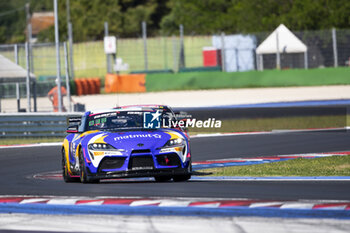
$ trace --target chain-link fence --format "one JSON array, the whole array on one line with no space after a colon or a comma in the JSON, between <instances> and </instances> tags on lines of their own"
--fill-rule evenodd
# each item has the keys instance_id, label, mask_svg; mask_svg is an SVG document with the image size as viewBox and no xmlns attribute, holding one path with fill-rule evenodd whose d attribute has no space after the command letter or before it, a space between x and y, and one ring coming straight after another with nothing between
<instances>
[{"instance_id":1,"label":"chain-link fence","mask_svg":"<svg viewBox=\"0 0 350 233\"><path fill-rule=\"evenodd\" d=\"M34 74L39 81L44 81L47 77L52 76L56 76L57 69L56 66L56 49L54 43L34 43L29 48L29 58L30 72ZM14 44L12 45L0 45L0 54L13 62L26 69L26 61L25 44ZM60 54L61 74L64 74L65 70L64 65L64 54L63 45L61 42L60 47Z\"/></svg>"},{"instance_id":2,"label":"chain-link fence","mask_svg":"<svg viewBox=\"0 0 350 233\"><path fill-rule=\"evenodd\" d=\"M121 58L123 63L127 64L129 69L124 72L153 72L158 71L176 72L188 69L216 66L220 66L223 58L227 66L236 67L225 71L243 71L257 69L255 50L258 46L270 33L265 32L246 35L236 35L237 39L230 35L224 36L224 47L221 46L221 35L206 36L196 35L186 35L182 38L177 35L147 38L147 56L145 56L145 50L143 38L117 38L117 58ZM314 68L344 66L349 66L350 48L350 29L338 29L335 34L335 39L332 35L332 30L306 31L297 31L293 32L307 47L307 56L308 68ZM107 64L102 41L75 43L73 56L75 77L103 77L107 71ZM31 70L40 82L56 75L56 56L55 45L50 43L42 44L37 43L31 46ZM16 45L0 45L0 54L25 68L25 53L23 44ZM305 68L304 53L280 53L281 69ZM276 54L271 54L264 54L263 61L263 69L276 69ZM61 74L64 74L64 67L63 46L61 46ZM207 65L205 59L217 60ZM205 55L208 48L216 52ZM225 51L222 59L221 50Z\"/></svg>"},{"instance_id":3,"label":"chain-link fence","mask_svg":"<svg viewBox=\"0 0 350 233\"><path fill-rule=\"evenodd\" d=\"M272 32L253 33L248 35L237 34L233 35L223 34L202 36L195 33L184 35L180 32L176 35L168 35L146 38L136 34L134 38L117 38L117 53L112 67L118 58L128 69L119 72L125 73L154 72L176 72L218 70L223 70L228 72L256 70L260 67L256 49ZM350 29L328 29L330 30L306 31L297 31L293 32L300 41L306 45L308 53L280 53L280 69L339 67L350 66ZM57 70L56 63L56 49L54 43L34 43L29 48L29 70L35 75L36 79L36 96L46 96L49 90L55 86L55 82ZM104 77L107 72L107 60L103 41L92 41L94 42L75 43L73 52L74 68L74 78L86 77ZM24 44L14 44L10 45L0 45L0 55L4 57L25 70L27 69L26 53ZM16 98L19 89L20 98L24 98L26 94L26 82L14 83L0 83L0 98ZM262 65L264 69L277 69L277 54L263 54ZM63 45L60 44L61 75L64 82L65 74L65 59ZM0 69L7 69L3 65Z\"/></svg>"},{"instance_id":4,"label":"chain-link fence","mask_svg":"<svg viewBox=\"0 0 350 233\"><path fill-rule=\"evenodd\" d=\"M308 68L338 67L339 66L349 66L350 52L350 29L339 29L335 30L335 35L332 35L332 29L328 30L306 31L297 31L293 32L307 47L307 56ZM301 53L281 53L281 69L304 68L304 55ZM264 55L263 66L266 69L272 69L276 68L276 54L267 54L269 55ZM256 36L258 46L268 35L268 33L257 33Z\"/></svg>"},{"instance_id":5,"label":"chain-link fence","mask_svg":"<svg viewBox=\"0 0 350 233\"><path fill-rule=\"evenodd\" d=\"M46 97L50 90L57 85L55 81L57 76L57 69L55 44L51 43L47 43L43 44L31 44L26 52L26 44L0 45L0 65L1 69L0 76L0 99L16 98L11 103L1 107L1 102L0 105L0 111L14 112L15 111L38 111L37 97ZM64 81L65 79L65 58L63 42L60 45L60 70L62 81L62 86L66 86ZM49 105L40 107L39 111L51 111L52 107L50 103Z\"/></svg>"},{"instance_id":6,"label":"chain-link fence","mask_svg":"<svg viewBox=\"0 0 350 233\"><path fill-rule=\"evenodd\" d=\"M46 96L48 91L56 85L55 82L57 69L55 43L47 43L45 44L32 44L29 48L29 70L32 75L35 75L37 82L35 87L36 89L36 96ZM13 79L13 81L8 77L1 77L4 78L8 78L6 82L0 81L0 98L15 98L18 93L16 93L16 83L19 83L19 93L20 97L26 97L26 82L25 84L27 66L25 44L17 44L13 45L0 45L0 55L14 64L8 67L2 66L2 74L6 75L8 72ZM61 74L62 80L65 76L65 59L64 55L63 44L60 44L60 54Z\"/></svg>"}]
</instances>

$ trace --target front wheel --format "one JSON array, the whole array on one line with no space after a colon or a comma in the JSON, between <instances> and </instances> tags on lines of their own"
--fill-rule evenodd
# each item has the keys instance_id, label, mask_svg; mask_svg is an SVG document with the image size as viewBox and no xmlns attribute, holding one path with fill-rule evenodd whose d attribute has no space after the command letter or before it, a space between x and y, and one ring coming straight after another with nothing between
<instances>
[{"instance_id":1,"label":"front wheel","mask_svg":"<svg viewBox=\"0 0 350 233\"><path fill-rule=\"evenodd\" d=\"M187 168L187 173L188 171L187 175L186 173L182 175L175 175L173 178L174 182L180 182L189 180L191 178L192 170L192 163L190 159L189 164Z\"/></svg>"},{"instance_id":2,"label":"front wheel","mask_svg":"<svg viewBox=\"0 0 350 233\"><path fill-rule=\"evenodd\" d=\"M83 154L82 150L80 150L79 157L79 161L80 177L80 182L83 183L98 183L99 181L99 179L93 179L89 177L87 173L87 169L85 165Z\"/></svg>"},{"instance_id":3,"label":"front wheel","mask_svg":"<svg viewBox=\"0 0 350 233\"><path fill-rule=\"evenodd\" d=\"M173 177L173 180L176 182L180 182L189 180L191 178L191 174L187 174L185 175L177 175Z\"/></svg>"},{"instance_id":4,"label":"front wheel","mask_svg":"<svg viewBox=\"0 0 350 233\"><path fill-rule=\"evenodd\" d=\"M170 176L156 176L154 177L157 183L158 182L166 182L171 180L173 178Z\"/></svg>"},{"instance_id":5,"label":"front wheel","mask_svg":"<svg viewBox=\"0 0 350 233\"><path fill-rule=\"evenodd\" d=\"M66 183L75 182L79 181L80 180L74 177L71 177L71 176L68 170L68 165L66 159L65 149L63 147L62 152L62 174L63 178Z\"/></svg>"}]
</instances>

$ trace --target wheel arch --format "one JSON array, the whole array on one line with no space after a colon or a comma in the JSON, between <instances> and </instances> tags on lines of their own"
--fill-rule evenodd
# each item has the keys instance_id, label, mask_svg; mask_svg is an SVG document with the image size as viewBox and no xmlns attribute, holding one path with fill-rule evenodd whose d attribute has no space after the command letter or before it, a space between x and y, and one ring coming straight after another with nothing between
<instances>
[{"instance_id":1,"label":"wheel arch","mask_svg":"<svg viewBox=\"0 0 350 233\"><path fill-rule=\"evenodd\" d=\"M65 154L65 159L67 168L69 173L72 174L72 172L70 168L69 152L69 141L66 139L65 139L61 149L61 153L63 153L64 150Z\"/></svg>"}]
</instances>

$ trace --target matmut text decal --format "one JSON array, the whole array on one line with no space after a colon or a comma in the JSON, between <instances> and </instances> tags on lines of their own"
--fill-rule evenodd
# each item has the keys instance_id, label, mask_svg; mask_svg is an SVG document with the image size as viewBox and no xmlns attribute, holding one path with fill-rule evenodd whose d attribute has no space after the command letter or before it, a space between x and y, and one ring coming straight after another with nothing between
<instances>
[{"instance_id":1,"label":"matmut text decal","mask_svg":"<svg viewBox=\"0 0 350 233\"><path fill-rule=\"evenodd\" d=\"M127 139L142 138L152 138L161 139L161 135L159 134L133 134L135 135L131 135L119 136L114 138L115 141Z\"/></svg>"}]
</instances>

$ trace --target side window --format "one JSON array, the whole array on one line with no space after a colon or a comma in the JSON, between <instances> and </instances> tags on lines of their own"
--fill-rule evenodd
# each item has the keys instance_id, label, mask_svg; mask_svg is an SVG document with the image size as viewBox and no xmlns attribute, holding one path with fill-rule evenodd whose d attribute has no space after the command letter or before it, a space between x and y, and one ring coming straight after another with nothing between
<instances>
[{"instance_id":1,"label":"side window","mask_svg":"<svg viewBox=\"0 0 350 233\"><path fill-rule=\"evenodd\" d=\"M174 113L172 109L169 109L172 115L173 119L173 120L177 121L176 114Z\"/></svg>"},{"instance_id":2,"label":"side window","mask_svg":"<svg viewBox=\"0 0 350 233\"><path fill-rule=\"evenodd\" d=\"M81 133L85 131L86 119L88 118L85 116L83 116L78 129L78 132Z\"/></svg>"},{"instance_id":3,"label":"side window","mask_svg":"<svg viewBox=\"0 0 350 233\"><path fill-rule=\"evenodd\" d=\"M165 119L166 124L167 123L171 121L176 121L176 118L174 114L171 109L166 108L166 109L163 110L163 112L162 117L164 121Z\"/></svg>"}]
</instances>

